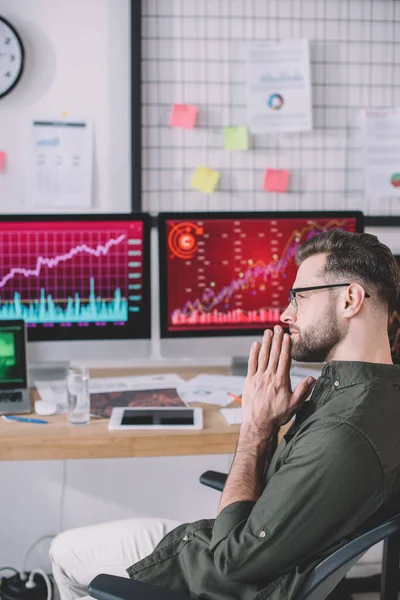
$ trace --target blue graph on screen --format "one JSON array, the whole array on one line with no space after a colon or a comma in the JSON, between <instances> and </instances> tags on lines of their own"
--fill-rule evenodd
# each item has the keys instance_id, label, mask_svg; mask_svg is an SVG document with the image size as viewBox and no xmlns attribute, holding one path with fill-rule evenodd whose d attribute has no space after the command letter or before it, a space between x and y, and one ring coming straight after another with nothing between
<instances>
[{"instance_id":1,"label":"blue graph on screen","mask_svg":"<svg viewBox=\"0 0 400 600\"><path fill-rule=\"evenodd\" d=\"M131 245L141 240L128 239L125 233L110 232L98 231L37 232L33 231L3 234L1 241L2 249L0 279L0 320L11 319L23 319L29 324L122 323L128 320L129 312L139 311L138 303L141 299L141 283L140 279L141 261L127 262L127 254L135 256L134 251L127 252L127 244ZM128 296L128 290L135 290L135 296ZM135 280L128 286L128 278Z\"/></svg>"},{"instance_id":2,"label":"blue graph on screen","mask_svg":"<svg viewBox=\"0 0 400 600\"><path fill-rule=\"evenodd\" d=\"M0 320L15 319L23 319L28 323L51 323L105 322L126 321L128 317L128 301L122 297L121 291L118 287L114 293L114 297L111 302L95 296L95 280L90 278L90 287L89 302L83 303L78 293L72 298L68 298L65 308L57 306L50 293L46 295L46 291L42 288L40 292L40 299L31 302L24 306L19 292L14 292L14 301L0 308Z\"/></svg>"}]
</instances>

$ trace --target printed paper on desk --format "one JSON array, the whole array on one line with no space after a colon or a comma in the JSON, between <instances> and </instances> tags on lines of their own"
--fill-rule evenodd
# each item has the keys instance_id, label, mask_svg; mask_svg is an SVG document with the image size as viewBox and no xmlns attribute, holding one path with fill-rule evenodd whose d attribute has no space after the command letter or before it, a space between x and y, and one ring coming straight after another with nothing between
<instances>
[{"instance_id":1,"label":"printed paper on desk","mask_svg":"<svg viewBox=\"0 0 400 600\"><path fill-rule=\"evenodd\" d=\"M220 173L214 170L202 166L198 167L193 175L190 186L194 188L209 194L213 192L220 178Z\"/></svg>"},{"instance_id":2,"label":"printed paper on desk","mask_svg":"<svg viewBox=\"0 0 400 600\"><path fill-rule=\"evenodd\" d=\"M91 378L89 382L90 393L103 393L114 392L137 391L147 389L154 389L175 388L185 382L178 374L171 373L160 374L114 378ZM57 412L62 413L67 412L67 403L66 384L64 380L48 380L44 381L35 381L35 386L41 399L48 402L57 404Z\"/></svg>"},{"instance_id":3,"label":"printed paper on desk","mask_svg":"<svg viewBox=\"0 0 400 600\"><path fill-rule=\"evenodd\" d=\"M224 134L224 149L229 151L242 150L248 151L249 147L249 139L247 127L243 126L237 126L233 127L224 127L223 136Z\"/></svg>"},{"instance_id":4,"label":"printed paper on desk","mask_svg":"<svg viewBox=\"0 0 400 600\"><path fill-rule=\"evenodd\" d=\"M6 152L2 151L0 151L0 173L3 172L5 164L6 156Z\"/></svg>"},{"instance_id":5,"label":"printed paper on desk","mask_svg":"<svg viewBox=\"0 0 400 600\"><path fill-rule=\"evenodd\" d=\"M195 126L198 112L198 108L192 105L178 104L174 104L170 119L169 126L187 129L193 129Z\"/></svg>"},{"instance_id":6,"label":"printed paper on desk","mask_svg":"<svg viewBox=\"0 0 400 600\"><path fill-rule=\"evenodd\" d=\"M113 407L184 407L185 405L183 401L179 396L175 388L166 388L126 390L117 392L99 392L90 394L90 412L94 415L105 418L110 418Z\"/></svg>"},{"instance_id":7,"label":"printed paper on desk","mask_svg":"<svg viewBox=\"0 0 400 600\"><path fill-rule=\"evenodd\" d=\"M245 378L238 376L229 376L201 374L182 385L177 388L178 393L185 403L198 402L206 404L214 404L222 407L227 406L233 402L233 400L229 393L239 396L242 394Z\"/></svg>"}]
</instances>

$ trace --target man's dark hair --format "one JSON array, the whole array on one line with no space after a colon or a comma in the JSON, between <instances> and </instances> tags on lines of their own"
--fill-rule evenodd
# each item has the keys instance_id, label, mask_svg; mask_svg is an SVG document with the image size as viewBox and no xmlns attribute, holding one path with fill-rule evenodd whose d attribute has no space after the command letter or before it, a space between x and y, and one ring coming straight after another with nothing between
<instances>
[{"instance_id":1,"label":"man's dark hair","mask_svg":"<svg viewBox=\"0 0 400 600\"><path fill-rule=\"evenodd\" d=\"M400 295L400 267L396 259L388 247L380 242L376 236L368 233L357 233L345 231L338 229L334 229L311 238L299 246L296 253L296 263L300 264L308 258L317 254L327 254L326 265L319 275L330 282L339 280L359 283L365 287L370 294L372 286L375 290L377 298L387 305L389 314L394 310L396 302Z\"/></svg>"}]
</instances>

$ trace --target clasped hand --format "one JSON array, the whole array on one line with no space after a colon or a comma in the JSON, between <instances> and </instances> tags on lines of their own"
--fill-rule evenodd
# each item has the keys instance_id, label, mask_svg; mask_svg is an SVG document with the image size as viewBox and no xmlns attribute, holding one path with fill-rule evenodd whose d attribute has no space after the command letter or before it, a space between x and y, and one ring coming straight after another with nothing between
<instances>
[{"instance_id":1,"label":"clasped hand","mask_svg":"<svg viewBox=\"0 0 400 600\"><path fill-rule=\"evenodd\" d=\"M242 427L253 427L260 431L269 431L273 428L286 424L301 407L311 392L316 380L312 377L305 377L292 392L290 380L290 366L291 360L290 349L291 341L289 333L284 333L282 328L278 324L273 330L266 330L261 344L257 342L253 343L249 354L248 367L242 398Z\"/></svg>"}]
</instances>

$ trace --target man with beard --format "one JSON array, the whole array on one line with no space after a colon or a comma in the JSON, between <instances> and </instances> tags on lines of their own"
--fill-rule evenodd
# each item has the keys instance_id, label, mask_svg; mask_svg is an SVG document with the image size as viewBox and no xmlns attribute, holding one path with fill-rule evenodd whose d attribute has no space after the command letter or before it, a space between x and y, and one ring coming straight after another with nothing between
<instances>
[{"instance_id":1,"label":"man with beard","mask_svg":"<svg viewBox=\"0 0 400 600\"><path fill-rule=\"evenodd\" d=\"M217 518L184 524L158 519L133 519L65 532L54 540L51 549L54 574L63 600L71 600L84 594L91 579L100 572L124 575L126 567L130 577L181 592L189 597L216 600L291 600L315 564L351 538L397 512L400 499L400 368L392 364L387 328L388 320L400 291L400 269L390 250L371 235L334 230L310 239L299 247L296 258L299 267L289 303L281 318L291 335L279 326L265 332L262 343L252 343L242 401L242 420L236 453L221 498ZM292 392L289 374L291 356L298 361L326 361L320 379L306 378ZM295 416L295 420L277 447L278 429Z\"/></svg>"}]
</instances>

